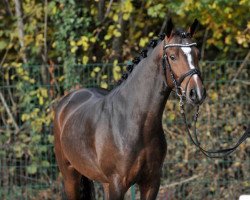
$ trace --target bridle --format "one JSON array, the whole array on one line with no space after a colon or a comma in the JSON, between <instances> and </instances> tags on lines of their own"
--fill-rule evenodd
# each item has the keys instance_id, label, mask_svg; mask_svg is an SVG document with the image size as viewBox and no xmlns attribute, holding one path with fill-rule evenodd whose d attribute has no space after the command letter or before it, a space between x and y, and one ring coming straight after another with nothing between
<instances>
[{"instance_id":1,"label":"bridle","mask_svg":"<svg viewBox=\"0 0 250 200\"><path fill-rule=\"evenodd\" d=\"M196 43L184 44L165 44L165 40L164 39L163 56L162 61L162 65L164 73L165 76L166 74L167 67L170 73L171 78L174 85L176 94L179 96L185 96L186 91L189 81L188 81L184 91L181 87L181 84L186 77L190 76L190 78L195 74L197 74L201 79L201 73L198 68L191 69L187 72L179 77L178 81L175 77L166 52L166 49L170 47L190 47L198 45ZM167 80L165 80L165 83L167 87ZM166 75L165 77L167 77Z\"/></svg>"},{"instance_id":2,"label":"bridle","mask_svg":"<svg viewBox=\"0 0 250 200\"><path fill-rule=\"evenodd\" d=\"M249 137L250 137L250 124L248 127L245 132L234 146L230 148L215 150L206 150L200 146L200 143L198 139L197 134L196 124L198 119L199 113L199 106L197 106L196 112L194 116L194 133L195 139L193 139L192 135L188 126L186 115L185 116L184 99L186 94L186 90L189 82L188 80L184 91L181 87L181 84L186 77L190 76L189 80L191 79L191 77L195 74L197 74L201 79L201 73L197 68L193 69L191 69L187 72L184 74L180 76L178 80L175 77L171 66L169 60L166 50L167 48L172 47L190 47L198 45L196 43L176 44L165 44L165 39L164 41L163 49L162 66L165 78L164 82L167 87L168 88L169 88L167 84L167 69L170 73L170 76L174 85L175 91L179 99L180 112L183 118L186 128L186 130L190 139L195 146L206 156L212 158L217 158L224 157L230 154L235 151L238 146Z\"/></svg>"}]
</instances>

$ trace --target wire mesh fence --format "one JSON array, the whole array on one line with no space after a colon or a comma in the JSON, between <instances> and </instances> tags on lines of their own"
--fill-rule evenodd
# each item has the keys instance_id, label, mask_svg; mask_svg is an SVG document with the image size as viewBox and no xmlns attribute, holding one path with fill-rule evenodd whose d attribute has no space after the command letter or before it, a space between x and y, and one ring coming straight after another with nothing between
<instances>
[{"instance_id":1,"label":"wire mesh fence","mask_svg":"<svg viewBox=\"0 0 250 200\"><path fill-rule=\"evenodd\" d=\"M46 66L10 66L1 69L0 104L0 199L60 199L64 195L62 180L56 165L53 149L52 120L52 106L53 102L71 89L76 89L82 87L102 87L110 89L114 87L122 72L126 69L123 64L91 64L84 66L58 66L54 65ZM177 97L173 93L167 103L164 113L163 124L168 145L167 155L164 163L162 179L158 199L236 199L242 194L250 194L250 146L249 141L244 143L235 153L228 157L220 159L208 159L193 147L186 134L184 125L179 112ZM200 67L208 93L208 97L201 107L198 125L198 136L204 148L209 149L232 146L241 135L244 129L249 122L250 107L249 76L250 78L249 61L243 65L243 61L230 61L210 62L202 62ZM103 199L103 192L100 185L96 183L96 199ZM138 198L138 190L136 186L134 194L129 191L126 198ZM186 106L191 125L193 110L192 106ZM65 73L67 67L71 69L69 73ZM43 69L45 67L46 75Z\"/></svg>"}]
</instances>

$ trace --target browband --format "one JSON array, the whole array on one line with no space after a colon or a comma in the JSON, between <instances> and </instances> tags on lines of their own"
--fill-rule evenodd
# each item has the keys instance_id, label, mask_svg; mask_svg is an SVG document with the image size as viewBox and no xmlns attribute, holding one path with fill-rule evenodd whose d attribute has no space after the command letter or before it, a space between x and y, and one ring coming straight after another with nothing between
<instances>
[{"instance_id":1,"label":"browband","mask_svg":"<svg viewBox=\"0 0 250 200\"><path fill-rule=\"evenodd\" d=\"M164 46L164 49L166 49L170 47L187 47L196 46L197 44L197 43L183 44L176 44L172 43L174 44L168 44Z\"/></svg>"}]
</instances>

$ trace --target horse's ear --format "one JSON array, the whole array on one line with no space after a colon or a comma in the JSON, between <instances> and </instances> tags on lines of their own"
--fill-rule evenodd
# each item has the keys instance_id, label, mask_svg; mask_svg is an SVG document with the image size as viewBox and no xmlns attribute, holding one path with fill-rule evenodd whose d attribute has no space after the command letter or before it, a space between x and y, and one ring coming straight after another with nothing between
<instances>
[{"instance_id":1,"label":"horse's ear","mask_svg":"<svg viewBox=\"0 0 250 200\"><path fill-rule=\"evenodd\" d=\"M166 36L169 38L171 35L172 31L174 27L173 23L171 18L169 18L167 22L167 24L166 28L167 26L166 31Z\"/></svg>"},{"instance_id":2,"label":"horse's ear","mask_svg":"<svg viewBox=\"0 0 250 200\"><path fill-rule=\"evenodd\" d=\"M196 30L199 25L199 22L196 18L191 26L190 25L189 32L191 37L193 37L194 34Z\"/></svg>"}]
</instances>

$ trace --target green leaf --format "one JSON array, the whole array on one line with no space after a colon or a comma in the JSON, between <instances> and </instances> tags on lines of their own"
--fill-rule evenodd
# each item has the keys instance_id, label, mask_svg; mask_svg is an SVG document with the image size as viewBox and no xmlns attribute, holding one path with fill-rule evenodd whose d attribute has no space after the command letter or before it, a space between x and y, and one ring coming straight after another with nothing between
<instances>
[{"instance_id":1,"label":"green leaf","mask_svg":"<svg viewBox=\"0 0 250 200\"><path fill-rule=\"evenodd\" d=\"M27 167L27 172L30 174L35 174L37 171L37 166L33 164Z\"/></svg>"},{"instance_id":2,"label":"green leaf","mask_svg":"<svg viewBox=\"0 0 250 200\"><path fill-rule=\"evenodd\" d=\"M2 40L1 42L0 40L0 50L4 50L7 46L7 43L6 42Z\"/></svg>"},{"instance_id":3,"label":"green leaf","mask_svg":"<svg viewBox=\"0 0 250 200\"><path fill-rule=\"evenodd\" d=\"M50 163L49 162L45 160L46 161L42 161L41 164L42 167L49 167L50 165Z\"/></svg>"}]
</instances>

